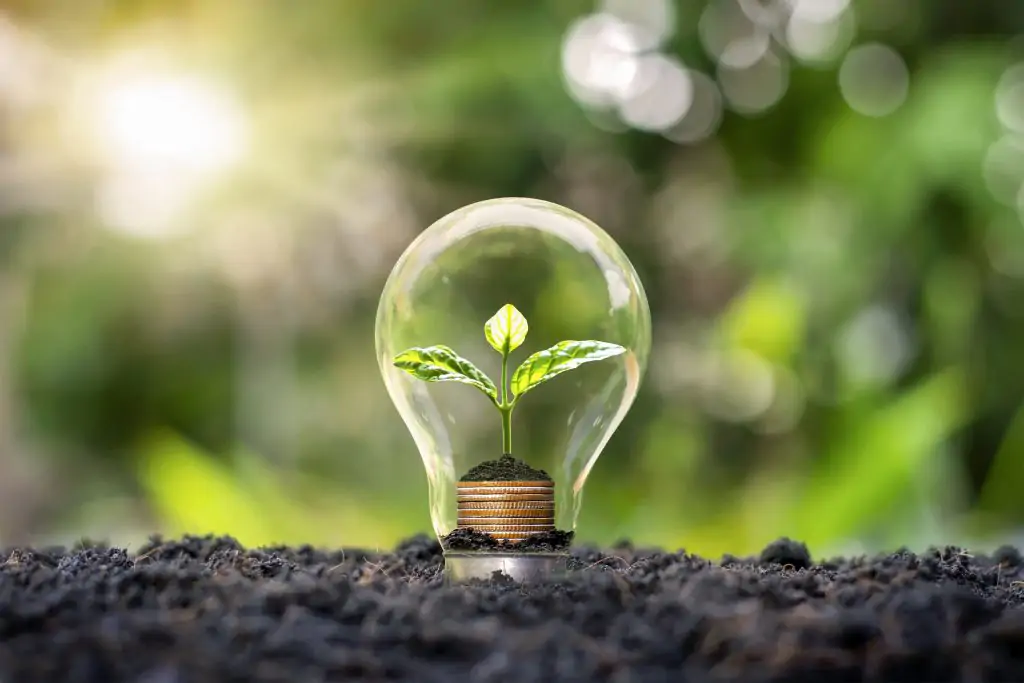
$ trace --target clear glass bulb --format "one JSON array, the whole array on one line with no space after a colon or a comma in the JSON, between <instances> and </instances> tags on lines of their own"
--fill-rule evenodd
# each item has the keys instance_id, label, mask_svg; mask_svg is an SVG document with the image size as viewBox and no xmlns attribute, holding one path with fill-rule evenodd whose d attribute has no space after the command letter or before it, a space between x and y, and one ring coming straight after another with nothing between
<instances>
[{"instance_id":1,"label":"clear glass bulb","mask_svg":"<svg viewBox=\"0 0 1024 683\"><path fill-rule=\"evenodd\" d=\"M422 233L398 260L381 294L376 323L376 352L386 388L417 446L427 473L431 521L445 551L447 574L462 578L488 576L496 568L521 578L558 566L551 556L565 557L565 547L545 542L547 538L571 539L576 526L586 480L594 464L633 403L647 364L651 343L650 312L644 289L631 263L613 239L594 223L565 207L535 199L505 198L474 203L443 217ZM481 493L480 499L500 498L507 509L551 508L527 488L506 491L503 486L535 483L541 469L551 479L555 535L528 534L504 519L482 521L486 543L468 544L456 532L464 532L468 493ZM567 340L602 342L592 360L521 392L528 373L514 374L529 357ZM442 344L480 370L494 386L494 396L480 382L432 381L438 374L436 365L419 365L420 375L409 369L414 363L444 362L419 351ZM486 482L487 490L462 482L481 463L519 466L527 482ZM566 345L532 366L534 381L542 375L585 347ZM514 320L509 352L500 349L501 324L520 311L526 321ZM397 368L395 359L412 348L415 362ZM521 515L543 516L550 513L538 509ZM522 529L543 528L527 519ZM498 517L514 515L506 509Z\"/></svg>"}]
</instances>

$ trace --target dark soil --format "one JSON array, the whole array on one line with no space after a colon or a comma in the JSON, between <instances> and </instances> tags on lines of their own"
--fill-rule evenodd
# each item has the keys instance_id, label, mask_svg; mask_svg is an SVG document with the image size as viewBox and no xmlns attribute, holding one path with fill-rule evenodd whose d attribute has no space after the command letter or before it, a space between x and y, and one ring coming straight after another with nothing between
<instances>
[{"instance_id":1,"label":"dark soil","mask_svg":"<svg viewBox=\"0 0 1024 683\"><path fill-rule=\"evenodd\" d=\"M522 541L513 542L497 539L492 535L469 528L461 528L454 530L442 539L441 545L448 550L465 551L482 551L515 552L519 553L530 552L548 553L564 551L569 548L575 532L556 530L547 532L532 534Z\"/></svg>"},{"instance_id":2,"label":"dark soil","mask_svg":"<svg viewBox=\"0 0 1024 683\"><path fill-rule=\"evenodd\" d=\"M760 554L759 559L762 564L778 564L790 569L805 569L811 566L812 562L810 553L806 545L787 538L783 538L768 545Z\"/></svg>"},{"instance_id":3,"label":"dark soil","mask_svg":"<svg viewBox=\"0 0 1024 683\"><path fill-rule=\"evenodd\" d=\"M383 555L354 550L323 552L307 547L246 550L228 538L187 538L173 541L155 540L135 554L103 548L13 550L0 554L0 680L4 683L310 683L326 681L409 681L419 683L542 681L676 682L895 681L903 683L953 681L1024 681L1024 572L1019 553L1005 548L988 557L953 548L811 563L800 545L785 540L768 547L762 558L730 558L718 564L682 552L666 553L620 545L611 552L574 548L569 576L555 583L524 586L501 580L465 586L443 586L440 547L433 539L416 538Z\"/></svg>"},{"instance_id":4,"label":"dark soil","mask_svg":"<svg viewBox=\"0 0 1024 683\"><path fill-rule=\"evenodd\" d=\"M552 481L552 477L542 470L536 469L522 461L515 459L511 454L505 454L500 459L483 462L470 469L459 481L466 482L491 481Z\"/></svg>"}]
</instances>

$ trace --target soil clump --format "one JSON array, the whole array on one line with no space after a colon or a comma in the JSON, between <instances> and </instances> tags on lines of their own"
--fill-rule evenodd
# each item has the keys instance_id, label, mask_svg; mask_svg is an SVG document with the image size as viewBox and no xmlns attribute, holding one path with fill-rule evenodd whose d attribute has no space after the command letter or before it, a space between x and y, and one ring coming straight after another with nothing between
<instances>
[{"instance_id":1,"label":"soil clump","mask_svg":"<svg viewBox=\"0 0 1024 683\"><path fill-rule=\"evenodd\" d=\"M504 454L500 459L483 462L470 469L459 481L464 482L497 481L552 481L552 477L545 471L531 467L526 463L513 457L509 454Z\"/></svg>"},{"instance_id":2,"label":"soil clump","mask_svg":"<svg viewBox=\"0 0 1024 683\"><path fill-rule=\"evenodd\" d=\"M528 535L523 541L514 542L498 539L491 535L472 528L457 528L444 537L441 543L443 547L449 550L464 551L525 552L535 552L546 553L563 551L570 547L575 532L556 530Z\"/></svg>"},{"instance_id":3,"label":"soil clump","mask_svg":"<svg viewBox=\"0 0 1024 683\"><path fill-rule=\"evenodd\" d=\"M180 539L155 538L133 553L90 543L72 548L13 548L0 551L0 681L7 683L282 683L340 681L413 681L417 683L604 682L668 683L676 681L773 683L815 681L915 682L1024 680L1024 572L1019 553L1004 547L991 556L955 547L816 561L791 541L779 540L758 557L710 561L687 553L639 549L625 542L608 551L584 547L572 548L568 576L548 584L522 585L502 579L455 587L443 584L441 546L432 538L416 537L385 553L351 549L324 551L305 546L246 549L231 538L187 537Z\"/></svg>"}]
</instances>

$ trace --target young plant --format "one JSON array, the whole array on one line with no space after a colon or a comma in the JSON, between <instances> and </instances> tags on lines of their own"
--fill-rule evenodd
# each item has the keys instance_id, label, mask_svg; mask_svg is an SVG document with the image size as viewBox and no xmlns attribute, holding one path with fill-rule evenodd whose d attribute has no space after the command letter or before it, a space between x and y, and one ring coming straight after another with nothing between
<instances>
[{"instance_id":1,"label":"young plant","mask_svg":"<svg viewBox=\"0 0 1024 683\"><path fill-rule=\"evenodd\" d=\"M501 413L504 453L511 454L511 415L518 402L528 391L558 375L587 363L606 359L623 353L627 350L620 345L599 341L564 341L528 357L513 373L510 382L508 376L508 361L511 353L522 345L528 333L528 320L511 304L505 304L484 326L485 339L502 356L501 385L499 390L491 379L474 365L447 346L415 347L402 352L394 358L394 365L421 380L430 382L453 381L474 386L488 396Z\"/></svg>"}]
</instances>

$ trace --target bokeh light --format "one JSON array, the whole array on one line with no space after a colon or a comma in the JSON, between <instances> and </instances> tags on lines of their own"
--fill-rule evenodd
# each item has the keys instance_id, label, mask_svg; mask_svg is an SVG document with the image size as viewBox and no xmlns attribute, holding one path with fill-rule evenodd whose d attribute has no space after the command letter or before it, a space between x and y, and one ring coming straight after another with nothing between
<instances>
[{"instance_id":1,"label":"bokeh light","mask_svg":"<svg viewBox=\"0 0 1024 683\"><path fill-rule=\"evenodd\" d=\"M1008 206L1015 206L1022 187L1024 187L1024 136L1008 134L1001 137L988 148L983 161L983 174L986 185L994 198Z\"/></svg>"},{"instance_id":2,"label":"bokeh light","mask_svg":"<svg viewBox=\"0 0 1024 683\"><path fill-rule=\"evenodd\" d=\"M595 124L607 130L615 130L617 122L608 120L601 110L613 110L625 126L649 132L664 132L682 119L693 104L693 85L687 70L677 58L658 52L657 47L671 34L674 18L671 6L661 0L647 0L637 3L617 1L603 2L603 11L583 17L571 26L563 41L562 56L563 75L571 94L582 104L591 108L591 117Z\"/></svg>"},{"instance_id":3,"label":"bokeh light","mask_svg":"<svg viewBox=\"0 0 1024 683\"><path fill-rule=\"evenodd\" d=\"M693 103L694 87L689 73L677 60L661 54L646 55L639 60L635 81L641 85L631 96L622 102L620 109L623 120L634 128L650 131L663 131L669 129L683 118Z\"/></svg>"},{"instance_id":4,"label":"bokeh light","mask_svg":"<svg viewBox=\"0 0 1024 683\"><path fill-rule=\"evenodd\" d=\"M912 358L913 347L907 330L900 316L890 308L874 305L859 312L840 332L837 353L847 378L855 385L878 385L894 381Z\"/></svg>"},{"instance_id":5,"label":"bokeh light","mask_svg":"<svg viewBox=\"0 0 1024 683\"><path fill-rule=\"evenodd\" d=\"M771 44L771 31L752 20L736 0L711 0L700 17L698 28L700 37L706 52L716 60L719 65L734 69L743 69L754 65L765 55Z\"/></svg>"},{"instance_id":6,"label":"bokeh light","mask_svg":"<svg viewBox=\"0 0 1024 683\"><path fill-rule=\"evenodd\" d=\"M570 92L583 104L594 106L609 106L627 99L636 78L642 38L634 27L611 14L603 13L589 15L577 21L568 31L563 43L562 58L563 70Z\"/></svg>"},{"instance_id":7,"label":"bokeh light","mask_svg":"<svg viewBox=\"0 0 1024 683\"><path fill-rule=\"evenodd\" d=\"M856 21L852 10L848 8L824 20L815 15L808 16L804 13L793 12L786 25L785 34L785 43L792 56L807 64L829 63L841 56L851 43L856 35Z\"/></svg>"},{"instance_id":8,"label":"bokeh light","mask_svg":"<svg viewBox=\"0 0 1024 683\"><path fill-rule=\"evenodd\" d=\"M732 422L749 422L761 417L772 406L775 395L775 377L769 364L757 354L744 350L736 350L712 355L709 359L707 382L704 395L704 406L708 413L720 419Z\"/></svg>"},{"instance_id":9,"label":"bokeh light","mask_svg":"<svg viewBox=\"0 0 1024 683\"><path fill-rule=\"evenodd\" d=\"M793 16L804 20L822 23L835 21L846 11L850 4L850 0L786 0Z\"/></svg>"},{"instance_id":10,"label":"bokeh light","mask_svg":"<svg viewBox=\"0 0 1024 683\"><path fill-rule=\"evenodd\" d=\"M675 4L669 0L601 0L598 7L598 14L614 17L630 27L634 42L641 51L655 50L672 36L676 21Z\"/></svg>"},{"instance_id":11,"label":"bokeh light","mask_svg":"<svg viewBox=\"0 0 1024 683\"><path fill-rule=\"evenodd\" d=\"M721 93L715 80L702 72L691 70L688 73L691 89L691 104L683 117L665 133L668 138L679 143L694 143L710 137L715 134L721 122L723 114L723 103Z\"/></svg>"},{"instance_id":12,"label":"bokeh light","mask_svg":"<svg viewBox=\"0 0 1024 683\"><path fill-rule=\"evenodd\" d=\"M995 98L997 115L1002 125L1008 130L1024 134L1024 63L1019 63L1006 70L1001 77L998 83Z\"/></svg>"},{"instance_id":13,"label":"bokeh light","mask_svg":"<svg viewBox=\"0 0 1024 683\"><path fill-rule=\"evenodd\" d=\"M718 79L722 92L729 107L740 114L758 114L774 106L785 94L789 80L789 67L784 58L772 52L766 52L758 61L744 68L736 68L723 64L718 69Z\"/></svg>"},{"instance_id":14,"label":"bokeh light","mask_svg":"<svg viewBox=\"0 0 1024 683\"><path fill-rule=\"evenodd\" d=\"M900 54L890 47L875 42L854 47L846 56L839 70L839 86L844 99L853 110L865 116L880 117L891 114L903 104L907 97L909 86L909 73L905 62Z\"/></svg>"},{"instance_id":15,"label":"bokeh light","mask_svg":"<svg viewBox=\"0 0 1024 683\"><path fill-rule=\"evenodd\" d=\"M752 21L761 26L774 31L782 26L789 10L787 0L737 0L740 8Z\"/></svg>"}]
</instances>

